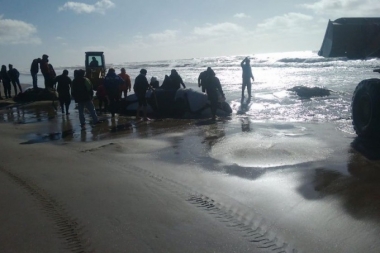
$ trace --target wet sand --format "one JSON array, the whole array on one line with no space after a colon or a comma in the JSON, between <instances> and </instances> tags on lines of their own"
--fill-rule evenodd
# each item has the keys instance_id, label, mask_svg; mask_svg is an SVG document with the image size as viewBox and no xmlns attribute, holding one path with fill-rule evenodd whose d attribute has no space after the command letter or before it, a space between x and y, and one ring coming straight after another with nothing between
<instances>
[{"instance_id":1,"label":"wet sand","mask_svg":"<svg viewBox=\"0 0 380 253\"><path fill-rule=\"evenodd\" d=\"M117 117L113 120L107 115L101 115L106 119L104 123L81 131L77 111L72 108L68 116L55 111L48 101L0 110L0 189L0 222L0 243L3 252L236 252L378 252L378 246L380 196L378 150L376 144L359 142L353 134L338 130L339 124L325 124L278 122L256 122L243 115L219 120L214 125L206 120L178 120L168 119L149 122L136 122L133 117Z\"/></svg>"}]
</instances>

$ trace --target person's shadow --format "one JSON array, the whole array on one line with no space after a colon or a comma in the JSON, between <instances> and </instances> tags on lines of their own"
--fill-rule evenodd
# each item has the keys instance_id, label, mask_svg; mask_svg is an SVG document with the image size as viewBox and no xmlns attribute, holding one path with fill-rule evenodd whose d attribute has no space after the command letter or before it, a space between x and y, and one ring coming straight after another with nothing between
<instances>
[{"instance_id":1,"label":"person's shadow","mask_svg":"<svg viewBox=\"0 0 380 253\"><path fill-rule=\"evenodd\" d=\"M249 110L249 106L251 101L251 97L248 97L246 100L244 96L241 99L241 103L240 107L237 112L237 114L244 114Z\"/></svg>"}]
</instances>

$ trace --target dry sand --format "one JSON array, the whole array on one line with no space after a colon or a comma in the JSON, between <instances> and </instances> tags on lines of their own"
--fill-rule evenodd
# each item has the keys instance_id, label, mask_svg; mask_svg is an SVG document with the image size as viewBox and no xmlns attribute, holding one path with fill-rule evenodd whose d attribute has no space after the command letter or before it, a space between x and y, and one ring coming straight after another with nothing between
<instances>
[{"instance_id":1,"label":"dry sand","mask_svg":"<svg viewBox=\"0 0 380 253\"><path fill-rule=\"evenodd\" d=\"M68 117L55 112L47 102L0 110L0 223L0 252L378 252L380 192L378 162L368 159L351 147L355 135L337 130L337 124L325 124L254 122L243 116L218 121L215 125L205 121L167 120L136 124L132 118L120 117L113 120L109 118L101 125L80 131L77 112L73 109Z\"/></svg>"}]
</instances>

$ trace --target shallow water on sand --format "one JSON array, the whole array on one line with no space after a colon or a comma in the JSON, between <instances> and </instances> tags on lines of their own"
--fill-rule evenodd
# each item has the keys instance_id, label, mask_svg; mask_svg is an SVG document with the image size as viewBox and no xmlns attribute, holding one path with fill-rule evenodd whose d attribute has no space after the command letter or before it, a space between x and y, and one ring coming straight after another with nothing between
<instances>
[{"instance_id":1,"label":"shallow water on sand","mask_svg":"<svg viewBox=\"0 0 380 253\"><path fill-rule=\"evenodd\" d=\"M69 116L56 111L50 101L17 106L0 109L0 122L22 128L25 133L20 144L38 145L43 142L69 145L76 142L87 142L96 147L112 144L118 147L117 151L104 149L101 153L111 158L118 159L140 168L161 180L167 180L168 184L173 182L219 204L229 216L255 224L268 233L269 239L273 234L279 240L293 244L295 248L308 252L345 252L371 252L378 247L377 236L380 231L380 180L379 147L373 144L364 143L355 138L354 134L341 130L338 122L326 124L291 122L270 122L254 120L244 115L221 119L214 123L207 120L181 120L169 119L144 122L137 121L132 117L118 116L112 119L109 114L100 115L104 122L95 126L88 125L83 131L80 127L78 113L72 104ZM87 152L96 152L95 148Z\"/></svg>"}]
</instances>

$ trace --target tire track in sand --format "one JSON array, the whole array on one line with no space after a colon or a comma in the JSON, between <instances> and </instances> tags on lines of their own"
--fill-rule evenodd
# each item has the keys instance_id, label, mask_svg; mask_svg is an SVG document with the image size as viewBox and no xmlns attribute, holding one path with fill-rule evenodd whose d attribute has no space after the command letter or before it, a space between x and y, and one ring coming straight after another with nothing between
<instances>
[{"instance_id":1,"label":"tire track in sand","mask_svg":"<svg viewBox=\"0 0 380 253\"><path fill-rule=\"evenodd\" d=\"M65 247L72 252L77 253L82 253L93 252L90 248L91 243L90 243L89 239L84 239L84 226L81 226L77 220L71 217L65 209L62 204L58 203L54 198L41 188L29 181L10 171L0 167L0 171L7 175L11 179L17 184L27 191L40 205L41 208L45 213L55 224L57 233L62 241Z\"/></svg>"},{"instance_id":2,"label":"tire track in sand","mask_svg":"<svg viewBox=\"0 0 380 253\"><path fill-rule=\"evenodd\" d=\"M122 172L132 171L144 175L154 180L164 188L179 196L191 204L213 216L217 220L224 223L228 229L233 229L250 242L260 249L272 253L298 253L302 252L295 247L293 242L287 242L279 232L275 232L269 223L264 220L261 216L246 208L243 209L242 207L236 204L225 204L209 197L188 186L174 180L142 168L129 164L128 166L114 161L106 161L112 165L109 167L116 168L120 166L127 170ZM111 143L88 150L82 151L79 152L85 152L91 155L96 155L96 151L103 148L109 148L115 143ZM113 164L119 165L117 166L112 166Z\"/></svg>"}]
</instances>

